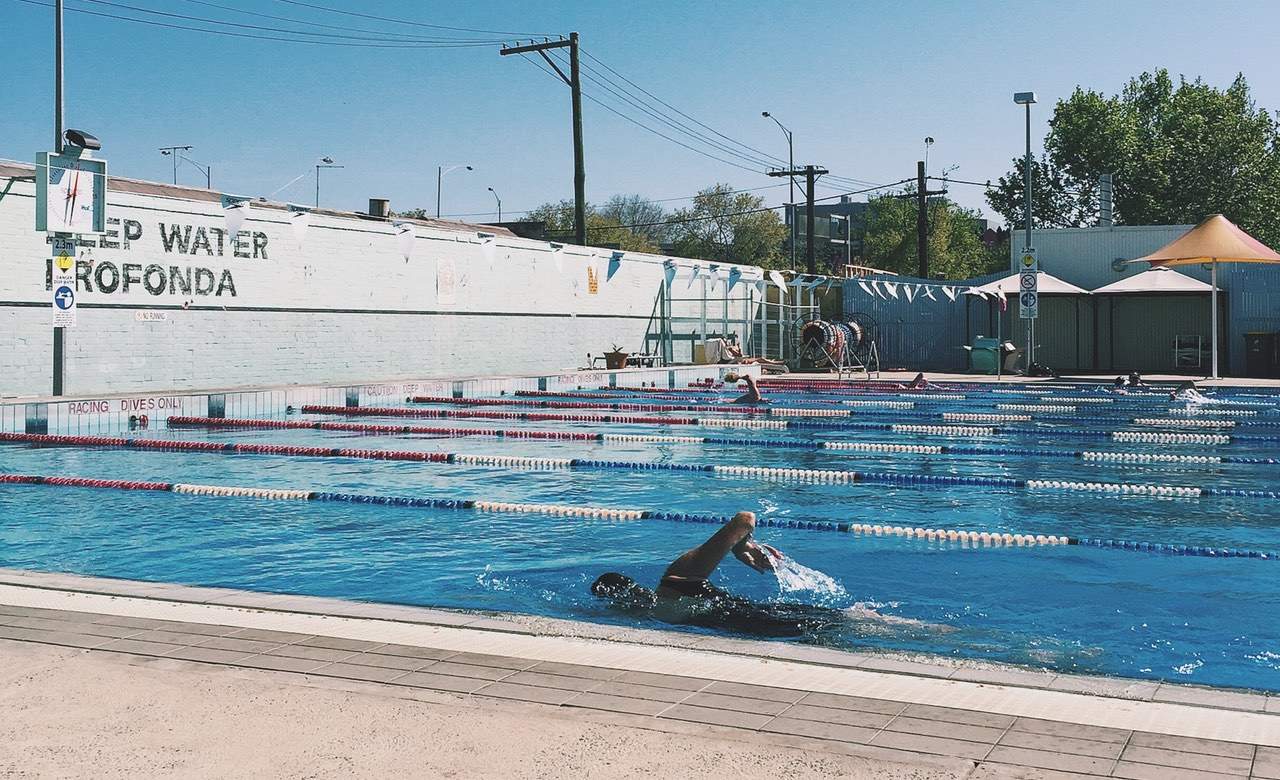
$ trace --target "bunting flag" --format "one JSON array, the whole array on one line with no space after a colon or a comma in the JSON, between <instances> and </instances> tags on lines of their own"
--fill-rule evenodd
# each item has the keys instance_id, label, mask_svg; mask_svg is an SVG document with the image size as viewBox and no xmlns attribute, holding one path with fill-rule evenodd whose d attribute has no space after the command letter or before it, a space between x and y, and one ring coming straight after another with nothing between
<instances>
[{"instance_id":1,"label":"bunting flag","mask_svg":"<svg viewBox=\"0 0 1280 780\"><path fill-rule=\"evenodd\" d=\"M763 277L754 281L756 293L763 298L765 295L768 283Z\"/></svg>"},{"instance_id":2,"label":"bunting flag","mask_svg":"<svg viewBox=\"0 0 1280 780\"><path fill-rule=\"evenodd\" d=\"M396 234L400 253L404 258L408 262L412 255L416 241L416 233L412 224L406 223L401 223L396 226Z\"/></svg>"},{"instance_id":3,"label":"bunting flag","mask_svg":"<svg viewBox=\"0 0 1280 780\"><path fill-rule=\"evenodd\" d=\"M690 277L687 285L687 289L690 289L697 280L702 277L702 267L698 264L694 264L690 269Z\"/></svg>"},{"instance_id":4,"label":"bunting flag","mask_svg":"<svg viewBox=\"0 0 1280 780\"><path fill-rule=\"evenodd\" d=\"M615 250L612 254L608 263L608 269L605 278L606 282L612 279L620 268L624 253Z\"/></svg>"},{"instance_id":5,"label":"bunting flag","mask_svg":"<svg viewBox=\"0 0 1280 780\"><path fill-rule=\"evenodd\" d=\"M785 297L787 294L787 286L785 278L778 270L771 270L767 272L769 278L779 290L779 295Z\"/></svg>"},{"instance_id":6,"label":"bunting flag","mask_svg":"<svg viewBox=\"0 0 1280 780\"><path fill-rule=\"evenodd\" d=\"M937 300L933 293L933 287L925 285L927 286L923 286L923 295L931 300L936 301Z\"/></svg>"},{"instance_id":7,"label":"bunting flag","mask_svg":"<svg viewBox=\"0 0 1280 780\"><path fill-rule=\"evenodd\" d=\"M898 284L885 281L881 283L893 299L898 300Z\"/></svg>"},{"instance_id":8,"label":"bunting flag","mask_svg":"<svg viewBox=\"0 0 1280 780\"><path fill-rule=\"evenodd\" d=\"M293 234L297 243L301 245L304 242L307 231L310 225L310 212L303 208L295 206L290 206L289 221Z\"/></svg>"},{"instance_id":9,"label":"bunting flag","mask_svg":"<svg viewBox=\"0 0 1280 780\"><path fill-rule=\"evenodd\" d=\"M1001 312L1007 311L1008 307L1008 301L1006 295L999 295L999 307Z\"/></svg>"},{"instance_id":10,"label":"bunting flag","mask_svg":"<svg viewBox=\"0 0 1280 780\"><path fill-rule=\"evenodd\" d=\"M861 279L857 281L858 286L867 294L875 296L874 294L866 281Z\"/></svg>"},{"instance_id":11,"label":"bunting flag","mask_svg":"<svg viewBox=\"0 0 1280 780\"><path fill-rule=\"evenodd\" d=\"M248 215L251 201L243 200L228 202L224 200L223 210L226 223L226 235L233 237L239 232Z\"/></svg>"},{"instance_id":12,"label":"bunting flag","mask_svg":"<svg viewBox=\"0 0 1280 780\"><path fill-rule=\"evenodd\" d=\"M957 298L957 292L955 288L949 286L945 286L941 288L945 295L951 302L955 302Z\"/></svg>"},{"instance_id":13,"label":"bunting flag","mask_svg":"<svg viewBox=\"0 0 1280 780\"><path fill-rule=\"evenodd\" d=\"M557 273L562 275L564 271L564 265L563 244L552 244L552 252L554 265Z\"/></svg>"},{"instance_id":14,"label":"bunting flag","mask_svg":"<svg viewBox=\"0 0 1280 780\"><path fill-rule=\"evenodd\" d=\"M964 292L965 295L970 295L979 297L986 301L987 298L986 293L980 290L976 287L970 286Z\"/></svg>"},{"instance_id":15,"label":"bunting flag","mask_svg":"<svg viewBox=\"0 0 1280 780\"><path fill-rule=\"evenodd\" d=\"M742 277L742 271L736 267L732 267L728 273L728 284L726 292L732 291L734 287Z\"/></svg>"},{"instance_id":16,"label":"bunting flag","mask_svg":"<svg viewBox=\"0 0 1280 780\"><path fill-rule=\"evenodd\" d=\"M672 260L668 260L664 262L664 268L665 286L669 289L677 273L677 268L675 262Z\"/></svg>"},{"instance_id":17,"label":"bunting flag","mask_svg":"<svg viewBox=\"0 0 1280 780\"><path fill-rule=\"evenodd\" d=\"M903 284L903 293L909 303L913 302L916 295L916 292L919 286L918 285L914 288L910 285Z\"/></svg>"},{"instance_id":18,"label":"bunting flag","mask_svg":"<svg viewBox=\"0 0 1280 780\"><path fill-rule=\"evenodd\" d=\"M487 238L482 241L481 247L482 251L482 256L487 266L492 270L495 264L497 249L496 240L493 238Z\"/></svg>"}]
</instances>

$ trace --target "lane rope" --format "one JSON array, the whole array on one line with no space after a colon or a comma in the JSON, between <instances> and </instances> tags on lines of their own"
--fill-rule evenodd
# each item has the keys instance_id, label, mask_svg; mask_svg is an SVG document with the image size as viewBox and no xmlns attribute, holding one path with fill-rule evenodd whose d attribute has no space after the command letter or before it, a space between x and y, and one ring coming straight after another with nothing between
<instances>
[{"instance_id":1,"label":"lane rope","mask_svg":"<svg viewBox=\"0 0 1280 780\"><path fill-rule=\"evenodd\" d=\"M724 525L731 517L697 513L678 513L633 509L551 504L393 496L287 489L152 482L0 473L0 484L172 492L198 496L312 501L540 515L626 521L647 520ZM894 537L938 543L957 542L962 546L985 547L1086 546L1119 550L1175 555L1233 558L1280 559L1276 552L1268 551L1103 539L1062 535L1024 534L967 530L917 528L856 523L786 519L765 516L757 519L757 527L824 531L866 536Z\"/></svg>"}]
</instances>

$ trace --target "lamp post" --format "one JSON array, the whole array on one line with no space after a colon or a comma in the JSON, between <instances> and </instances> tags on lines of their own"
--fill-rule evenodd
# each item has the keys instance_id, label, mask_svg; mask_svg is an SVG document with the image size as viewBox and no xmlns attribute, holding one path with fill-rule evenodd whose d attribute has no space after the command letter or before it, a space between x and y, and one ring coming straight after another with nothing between
<instances>
[{"instance_id":1,"label":"lamp post","mask_svg":"<svg viewBox=\"0 0 1280 780\"><path fill-rule=\"evenodd\" d=\"M211 166L205 166L183 155L178 155L182 161L184 161L195 167L206 176L206 189L211 189Z\"/></svg>"},{"instance_id":2,"label":"lamp post","mask_svg":"<svg viewBox=\"0 0 1280 780\"><path fill-rule=\"evenodd\" d=\"M1014 103L1025 106L1025 137L1026 141L1024 166L1025 174L1025 248L1029 249L1033 247L1032 238L1032 167L1030 107L1037 102L1036 92L1020 92L1014 94ZM1028 318L1027 325L1027 368L1029 369L1034 359L1034 318Z\"/></svg>"},{"instance_id":3,"label":"lamp post","mask_svg":"<svg viewBox=\"0 0 1280 780\"><path fill-rule=\"evenodd\" d=\"M470 165L464 165L460 164L446 167L442 166L438 166L437 184L437 210L436 217L441 218L441 201L442 181L443 175L458 169L464 168L468 171L472 171L475 169Z\"/></svg>"},{"instance_id":4,"label":"lamp post","mask_svg":"<svg viewBox=\"0 0 1280 780\"><path fill-rule=\"evenodd\" d=\"M346 166L335 164L332 158L327 156L322 158L320 162L315 165L315 207L318 208L320 204L320 171L322 168L331 169L339 169Z\"/></svg>"},{"instance_id":5,"label":"lamp post","mask_svg":"<svg viewBox=\"0 0 1280 780\"><path fill-rule=\"evenodd\" d=\"M502 223L502 206L500 197L494 188L490 186L488 189L494 196L497 202L497 213L498 217L497 222Z\"/></svg>"},{"instance_id":6,"label":"lamp post","mask_svg":"<svg viewBox=\"0 0 1280 780\"><path fill-rule=\"evenodd\" d=\"M172 183L177 185L177 169L179 154L180 151L190 151L194 146L186 145L184 146L177 146L161 147L159 150L162 155L171 157L173 165Z\"/></svg>"},{"instance_id":7,"label":"lamp post","mask_svg":"<svg viewBox=\"0 0 1280 780\"><path fill-rule=\"evenodd\" d=\"M791 229L790 242L791 266L794 270L796 263L796 225L795 202L795 180L793 176L789 177L790 185L790 196L789 200ZM788 129L768 111L762 111L762 117L772 119L784 133L788 141L789 155L788 159L789 170L795 170L792 132Z\"/></svg>"}]
</instances>

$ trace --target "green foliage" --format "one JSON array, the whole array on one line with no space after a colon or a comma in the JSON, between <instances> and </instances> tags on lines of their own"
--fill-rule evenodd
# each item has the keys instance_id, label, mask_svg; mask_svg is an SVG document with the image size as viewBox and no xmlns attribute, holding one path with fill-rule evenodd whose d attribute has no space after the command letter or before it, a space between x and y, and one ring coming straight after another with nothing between
<instances>
[{"instance_id":1,"label":"green foliage","mask_svg":"<svg viewBox=\"0 0 1280 780\"><path fill-rule=\"evenodd\" d=\"M997 250L990 250L981 242L978 230L978 213L943 198L931 197L928 202L930 275L947 279L965 279L1008 266L1007 243L1003 255ZM871 199L863 243L864 263L877 268L915 277L919 269L918 261L917 206L915 198L888 195Z\"/></svg>"},{"instance_id":2,"label":"green foliage","mask_svg":"<svg viewBox=\"0 0 1280 780\"><path fill-rule=\"evenodd\" d=\"M718 184L699 192L690 208L678 210L671 217L671 237L675 254L686 257L759 266L766 268L786 268L790 261L783 256L782 247L788 231L777 212L763 208L764 198L750 193L734 192L730 185Z\"/></svg>"},{"instance_id":3,"label":"green foliage","mask_svg":"<svg viewBox=\"0 0 1280 780\"><path fill-rule=\"evenodd\" d=\"M1097 218L1085 193L1094 194L1099 173L1114 173L1114 209L1117 223L1131 225L1196 223L1212 213L1222 213L1267 244L1280 244L1280 127L1275 116L1255 105L1243 74L1224 90L1180 77L1176 85L1165 68L1131 79L1119 95L1109 96L1080 88L1057 104L1045 144L1047 155L1033 170L1033 213L1041 209L1040 188L1048 189L1045 224L1091 225ZM989 204L1015 226L1021 215L1022 179L1016 172L1006 175L988 195ZM1063 194L1076 198L1075 202L1061 202Z\"/></svg>"},{"instance_id":4,"label":"green foliage","mask_svg":"<svg viewBox=\"0 0 1280 780\"><path fill-rule=\"evenodd\" d=\"M629 230L653 245L658 246L669 240L670 226L666 222L668 214L662 205L637 194L629 195L614 195L598 209L599 214L619 225L631 226Z\"/></svg>"},{"instance_id":5,"label":"green foliage","mask_svg":"<svg viewBox=\"0 0 1280 780\"><path fill-rule=\"evenodd\" d=\"M591 246L614 247L629 251L646 252L657 252L659 247L642 236L624 227L617 220L599 212L593 205L587 204L586 214L587 242ZM559 240L572 240L574 233L574 202L569 200L563 200L556 203L546 203L528 213L526 219L546 222L546 234Z\"/></svg>"}]
</instances>

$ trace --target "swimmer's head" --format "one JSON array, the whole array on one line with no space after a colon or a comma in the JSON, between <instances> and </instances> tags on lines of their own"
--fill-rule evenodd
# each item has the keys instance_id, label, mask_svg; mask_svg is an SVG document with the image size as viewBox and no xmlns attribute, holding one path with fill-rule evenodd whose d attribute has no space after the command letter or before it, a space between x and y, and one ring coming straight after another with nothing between
<instances>
[{"instance_id":1,"label":"swimmer's head","mask_svg":"<svg viewBox=\"0 0 1280 780\"><path fill-rule=\"evenodd\" d=\"M616 572L609 572L599 576L591 586L591 592L596 596L609 599L614 602L625 605L652 605L655 599L653 592L641 586L632 578Z\"/></svg>"},{"instance_id":2,"label":"swimmer's head","mask_svg":"<svg viewBox=\"0 0 1280 780\"><path fill-rule=\"evenodd\" d=\"M723 381L727 383L734 383L738 382L740 378L738 374L733 372L730 372L723 375Z\"/></svg>"}]
</instances>

